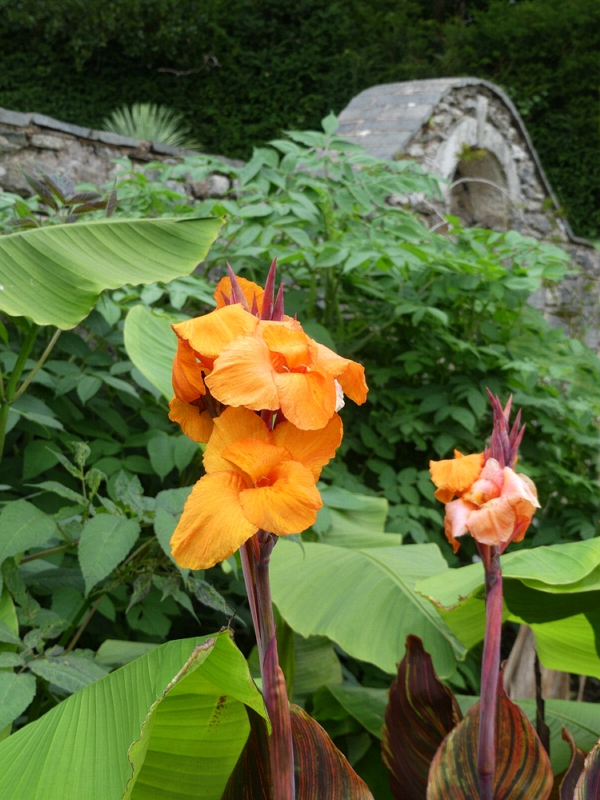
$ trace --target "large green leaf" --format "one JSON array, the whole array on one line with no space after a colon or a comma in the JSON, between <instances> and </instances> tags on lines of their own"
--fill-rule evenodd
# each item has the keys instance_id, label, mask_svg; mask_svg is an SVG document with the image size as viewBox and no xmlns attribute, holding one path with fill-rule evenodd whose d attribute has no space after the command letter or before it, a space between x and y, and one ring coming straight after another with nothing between
<instances>
[{"instance_id":1,"label":"large green leaf","mask_svg":"<svg viewBox=\"0 0 600 800\"><path fill-rule=\"evenodd\" d=\"M223 220L216 219L170 219L110 220L46 227L0 237L0 310L14 316L27 316L39 325L52 325L65 329L74 327L90 313L103 289L117 288L125 284L144 284L160 281L166 282L189 273L203 260L222 227Z\"/></svg>"},{"instance_id":2,"label":"large green leaf","mask_svg":"<svg viewBox=\"0 0 600 800\"><path fill-rule=\"evenodd\" d=\"M600 539L520 551L501 557L504 580L504 619L529 624L534 632L540 661L548 668L600 677L600 659L596 643L600 638ZM459 569L447 571L418 583L415 590L432 601L449 627L465 646L470 648L483 639L485 620L483 569L479 563Z\"/></svg>"},{"instance_id":3,"label":"large green leaf","mask_svg":"<svg viewBox=\"0 0 600 800\"><path fill-rule=\"evenodd\" d=\"M432 656L438 674L446 678L456 670L456 658L463 657L464 649L429 603L414 592L414 584L426 576L441 572L447 566L437 545L432 544L348 549L327 544L307 543L301 549L297 544L281 540L271 556L271 574L273 598L281 614L291 627L303 636L325 635L354 657L373 663L390 674L395 673L397 664L404 655L406 636L412 633L419 636ZM377 624L365 625L366 616Z\"/></svg>"},{"instance_id":4,"label":"large green leaf","mask_svg":"<svg viewBox=\"0 0 600 800\"><path fill-rule=\"evenodd\" d=\"M245 744L249 729L244 703L265 717L264 703L252 681L245 660L226 631L215 636L169 642L73 695L42 717L0 743L0 787L3 800L122 800L220 800L225 784Z\"/></svg>"},{"instance_id":5,"label":"large green leaf","mask_svg":"<svg viewBox=\"0 0 600 800\"><path fill-rule=\"evenodd\" d=\"M150 383L154 386L169 400L173 397L171 378L172 366L177 348L177 338L170 325L178 320L153 312L141 304L131 309L126 317L124 329L124 344L129 357L134 365Z\"/></svg>"}]
</instances>

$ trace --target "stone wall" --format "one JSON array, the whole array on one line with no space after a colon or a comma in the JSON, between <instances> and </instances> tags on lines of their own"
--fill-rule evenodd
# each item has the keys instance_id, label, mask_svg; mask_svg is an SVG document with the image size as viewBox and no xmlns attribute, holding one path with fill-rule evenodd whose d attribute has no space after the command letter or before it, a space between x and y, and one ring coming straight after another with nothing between
<instances>
[{"instance_id":1,"label":"stone wall","mask_svg":"<svg viewBox=\"0 0 600 800\"><path fill-rule=\"evenodd\" d=\"M99 131L62 122L40 114L16 112L0 108L0 191L12 192L28 198L34 192L23 176L23 172L34 173L36 166L51 174L58 172L64 174L76 183L90 182L98 187L111 182L118 168L112 161L117 158L127 157L140 166L151 161L174 163L178 159L194 152L155 142L142 141L104 131ZM196 197L221 196L230 188L229 180L223 175L214 175L199 183L188 182L176 185L179 190ZM238 165L243 163L222 159L230 163Z\"/></svg>"}]
</instances>

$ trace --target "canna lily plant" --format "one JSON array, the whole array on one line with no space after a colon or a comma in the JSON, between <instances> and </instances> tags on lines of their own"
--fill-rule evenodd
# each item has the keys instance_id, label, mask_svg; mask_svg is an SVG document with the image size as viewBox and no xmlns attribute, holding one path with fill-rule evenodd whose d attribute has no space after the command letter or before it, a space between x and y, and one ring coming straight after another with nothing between
<instances>
[{"instance_id":1,"label":"canna lily plant","mask_svg":"<svg viewBox=\"0 0 600 800\"><path fill-rule=\"evenodd\" d=\"M204 459L205 474L193 488L171 540L172 554L181 567L206 570L239 550L257 642L264 697L273 732L267 737L259 720L251 716L251 737L223 797L289 800L325 797L337 800L367 800L373 796L318 724L301 710L289 704L284 676L278 661L276 635L269 581L269 560L279 536L301 533L312 525L323 503L316 485L323 467L332 459L342 439L343 427L338 413L346 395L359 404L365 403L367 392L363 366L342 357L310 338L297 320L285 315L282 285L275 296L276 262L272 264L264 289L230 272L215 288L216 309L202 317L172 325L179 342L171 376L175 395L170 404L170 416L192 440L206 444Z\"/></svg>"},{"instance_id":2,"label":"canna lily plant","mask_svg":"<svg viewBox=\"0 0 600 800\"><path fill-rule=\"evenodd\" d=\"M547 800L551 795L562 800L589 800L600 788L600 742L587 757L576 745L565 727L562 738L570 744L572 756L568 771L555 782L550 764L548 730L543 719L543 701L538 697L537 734L523 711L509 699L503 687L500 659L502 615L502 575L500 557L510 543L522 540L539 505L535 486L527 476L515 472L518 450L523 434L519 411L511 428L509 422L511 399L503 409L498 398L489 394L495 419L489 447L484 452L465 456L456 450L454 459L430 462L430 472L436 488L435 495L445 506L444 533L455 551L460 547L460 538L468 533L474 538L485 574L486 622L481 675L481 696L464 717L452 692L436 676L431 659L418 636L407 637L406 652L390 690L383 732L382 757L390 775L392 794L399 800L533 800Z\"/></svg>"}]
</instances>

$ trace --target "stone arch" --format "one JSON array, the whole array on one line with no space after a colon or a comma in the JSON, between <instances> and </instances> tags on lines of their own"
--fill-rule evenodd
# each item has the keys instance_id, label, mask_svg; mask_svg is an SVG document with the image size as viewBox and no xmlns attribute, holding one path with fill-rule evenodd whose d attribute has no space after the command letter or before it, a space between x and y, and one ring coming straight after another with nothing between
<instances>
[{"instance_id":1,"label":"stone arch","mask_svg":"<svg viewBox=\"0 0 600 800\"><path fill-rule=\"evenodd\" d=\"M449 188L449 213L457 216L466 227L483 227L496 230L505 230L508 226L510 214L510 199L506 177L498 159L490 150L468 147L463 149Z\"/></svg>"},{"instance_id":2,"label":"stone arch","mask_svg":"<svg viewBox=\"0 0 600 800\"><path fill-rule=\"evenodd\" d=\"M518 205L521 199L520 184L517 167L509 145L496 128L479 117L467 117L455 126L436 153L432 169L449 182L443 189L446 207L469 225L480 225L496 228L506 228L511 209ZM453 186L458 179L463 182Z\"/></svg>"}]
</instances>

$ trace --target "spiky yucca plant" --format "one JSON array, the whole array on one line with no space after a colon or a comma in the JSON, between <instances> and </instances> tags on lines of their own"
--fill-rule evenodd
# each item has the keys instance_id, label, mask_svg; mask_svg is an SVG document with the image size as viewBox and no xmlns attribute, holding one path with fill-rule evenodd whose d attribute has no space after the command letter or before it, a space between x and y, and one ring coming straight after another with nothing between
<instances>
[{"instance_id":1,"label":"spiky yucca plant","mask_svg":"<svg viewBox=\"0 0 600 800\"><path fill-rule=\"evenodd\" d=\"M190 149L200 149L200 143L190 135L191 131L182 114L165 106L149 103L135 103L130 106L124 105L114 110L103 122L103 130L143 140L160 142L164 144Z\"/></svg>"}]
</instances>

